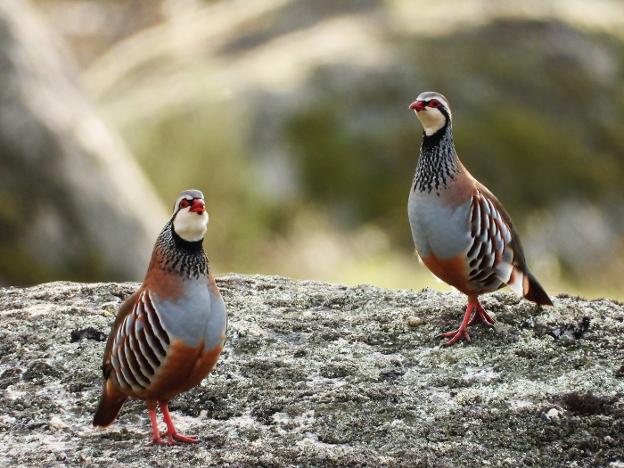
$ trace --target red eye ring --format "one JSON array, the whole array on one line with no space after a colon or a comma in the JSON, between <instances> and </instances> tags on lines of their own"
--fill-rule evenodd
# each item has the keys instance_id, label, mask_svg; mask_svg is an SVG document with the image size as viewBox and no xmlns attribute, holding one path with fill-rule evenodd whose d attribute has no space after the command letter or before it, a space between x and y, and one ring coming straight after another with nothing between
<instances>
[{"instance_id":1,"label":"red eye ring","mask_svg":"<svg viewBox=\"0 0 624 468\"><path fill-rule=\"evenodd\" d=\"M190 206L190 201L185 198L181 200L179 204L179 208L182 209L187 207Z\"/></svg>"},{"instance_id":2,"label":"red eye ring","mask_svg":"<svg viewBox=\"0 0 624 468\"><path fill-rule=\"evenodd\" d=\"M427 104L428 107L436 108L439 107L440 103L437 99L431 99Z\"/></svg>"}]
</instances>

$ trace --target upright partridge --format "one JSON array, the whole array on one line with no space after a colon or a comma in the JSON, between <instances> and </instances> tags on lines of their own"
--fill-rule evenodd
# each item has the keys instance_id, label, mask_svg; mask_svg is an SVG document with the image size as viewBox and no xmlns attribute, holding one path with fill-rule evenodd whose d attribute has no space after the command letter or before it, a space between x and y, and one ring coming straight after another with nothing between
<instances>
[{"instance_id":1,"label":"upright partridge","mask_svg":"<svg viewBox=\"0 0 624 468\"><path fill-rule=\"evenodd\" d=\"M158 237L144 281L140 288L121 305L106 344L103 362L104 385L101 399L93 420L93 426L108 426L114 421L127 397L145 400L152 426L152 442L156 444L193 443L198 440L177 433L168 409L168 402L175 396L199 384L215 366L224 344L226 325L225 304L209 268L209 262L202 245L208 222L203 194L196 190L188 190L181 193L175 204L173 214ZM160 436L156 415L157 402L167 427L165 442Z\"/></svg>"},{"instance_id":2,"label":"upright partridge","mask_svg":"<svg viewBox=\"0 0 624 468\"><path fill-rule=\"evenodd\" d=\"M434 92L424 92L408 107L414 110L424 129L420 155L408 202L408 215L415 247L423 262L434 275L467 295L468 303L463 320L458 329L441 335L449 338L446 344L450 345L461 339L470 340L467 328L478 320L491 327L494 321L479 303L479 295L497 290L506 284L525 298L538 304L552 305L551 300L527 267L520 240L508 214L495 196L471 175L458 158L453 142L451 109L446 98L441 94Z\"/></svg>"}]
</instances>

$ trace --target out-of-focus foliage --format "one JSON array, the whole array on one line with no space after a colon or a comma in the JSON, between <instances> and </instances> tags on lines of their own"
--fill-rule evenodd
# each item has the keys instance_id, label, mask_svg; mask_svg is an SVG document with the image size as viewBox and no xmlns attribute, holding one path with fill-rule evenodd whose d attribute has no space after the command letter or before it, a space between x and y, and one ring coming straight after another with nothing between
<instances>
[{"instance_id":1,"label":"out-of-focus foliage","mask_svg":"<svg viewBox=\"0 0 624 468\"><path fill-rule=\"evenodd\" d=\"M108 130L78 89L70 72L71 66L63 51L26 3L13 0L0 2L0 283L23 284L62 278L76 280L131 279L143 273L150 254L149 244L160 228L158 219L163 213L160 201L138 166L116 135Z\"/></svg>"},{"instance_id":2,"label":"out-of-focus foliage","mask_svg":"<svg viewBox=\"0 0 624 468\"><path fill-rule=\"evenodd\" d=\"M388 232L407 243L409 234L405 227L405 190L417 158L420 135L418 123L404 112L410 89L442 89L453 105L455 141L461 157L470 170L500 197L521 227L534 212L556 210L564 200L581 200L604 206L604 216L618 216L618 211L609 212L607 205L614 199L624 200L624 139L621 127L624 114L624 71L622 64L624 45L612 37L601 34L583 33L558 22L530 21L500 21L486 26L435 39L394 38L401 59L397 65L381 70L344 70L341 66L325 67L311 77L305 88L312 97L286 117L285 134L302 174L301 183L307 197L323 205L336 206L335 219L351 226L372 221L384 223ZM568 278L580 280L585 272L575 271L573 260L562 258Z\"/></svg>"},{"instance_id":3,"label":"out-of-focus foliage","mask_svg":"<svg viewBox=\"0 0 624 468\"><path fill-rule=\"evenodd\" d=\"M188 108L178 114L157 115L137 123L128 129L127 137L138 158L165 201L174 200L182 187L198 187L205 193L208 210L213 221L210 225L210 238L213 245L224 246L219 249L219 261L234 265L238 262L243 262L243 267L253 268L256 264L245 260L254 254L260 240L270 235L270 217L272 213L258 200L253 167L246 159L247 155L239 136L241 129L228 110L215 105L208 108L200 106Z\"/></svg>"},{"instance_id":4,"label":"out-of-focus foliage","mask_svg":"<svg viewBox=\"0 0 624 468\"><path fill-rule=\"evenodd\" d=\"M167 204L181 188L196 186L206 192L211 219L207 248L218 270L272 272L350 282L374 282L389 286L419 286L432 283L412 257L405 205L420 146L420 125L407 106L418 93L429 88L445 93L453 106L456 147L467 167L499 196L521 230L531 266L550 288L572 287L581 292L619 294L624 263L624 134L621 130L624 113L624 44L618 20L623 8L616 1L590 6L528 2L466 0L459 9L456 2L366 1L267 0L252 2L152 2L152 9L132 11L132 2L93 3L39 0L53 23L81 55L84 83L110 124L119 130ZM87 54L81 35L67 28L57 11L78 11L84 5L113 19Z\"/></svg>"}]
</instances>

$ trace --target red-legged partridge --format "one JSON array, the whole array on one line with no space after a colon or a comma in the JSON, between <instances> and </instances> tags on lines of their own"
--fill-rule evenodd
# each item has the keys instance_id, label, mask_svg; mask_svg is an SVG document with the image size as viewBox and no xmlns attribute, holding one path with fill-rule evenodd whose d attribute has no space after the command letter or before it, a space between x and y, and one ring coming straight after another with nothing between
<instances>
[{"instance_id":1,"label":"red-legged partridge","mask_svg":"<svg viewBox=\"0 0 624 468\"><path fill-rule=\"evenodd\" d=\"M520 241L509 216L497 198L482 184L471 175L458 158L453 142L451 109L446 98L441 94L434 92L424 92L408 107L414 110L424 129L420 155L408 202L408 215L415 247L422 261L434 275L467 295L468 303L463 320L458 329L441 334L449 339L446 344L450 345L461 339L470 340L467 328L478 320L490 327L495 322L479 303L479 295L497 290L506 285L529 300L541 305L552 305L550 298L528 269Z\"/></svg>"},{"instance_id":2,"label":"red-legged partridge","mask_svg":"<svg viewBox=\"0 0 624 468\"><path fill-rule=\"evenodd\" d=\"M93 420L94 426L108 426L114 421L127 397L146 401L151 423L153 443L197 442L195 438L184 436L177 432L169 414L168 403L173 397L199 384L215 366L224 344L226 325L226 312L224 302L211 272L202 244L208 221L203 194L196 190L188 190L181 193L175 204L173 215L158 237L144 281L140 288L121 305L106 345L103 362L104 384L102 396ZM167 427L167 440L161 439L155 414L158 403Z\"/></svg>"}]
</instances>

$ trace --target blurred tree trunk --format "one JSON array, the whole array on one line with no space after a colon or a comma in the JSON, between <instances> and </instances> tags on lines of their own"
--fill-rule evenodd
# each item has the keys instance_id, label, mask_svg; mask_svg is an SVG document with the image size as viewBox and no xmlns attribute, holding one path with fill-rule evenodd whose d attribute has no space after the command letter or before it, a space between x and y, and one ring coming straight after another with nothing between
<instances>
[{"instance_id":1,"label":"blurred tree trunk","mask_svg":"<svg viewBox=\"0 0 624 468\"><path fill-rule=\"evenodd\" d=\"M65 49L38 18L26 1L4 0L0 4L0 282L19 284L57 279L106 280L138 279L143 274L154 238L167 216L153 189L123 144L96 115L74 80L77 74Z\"/></svg>"}]
</instances>

